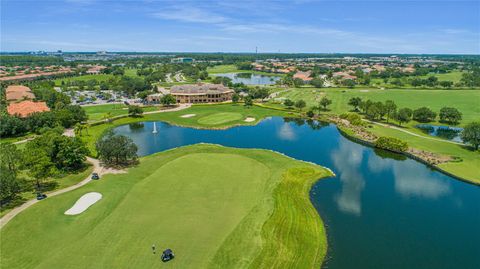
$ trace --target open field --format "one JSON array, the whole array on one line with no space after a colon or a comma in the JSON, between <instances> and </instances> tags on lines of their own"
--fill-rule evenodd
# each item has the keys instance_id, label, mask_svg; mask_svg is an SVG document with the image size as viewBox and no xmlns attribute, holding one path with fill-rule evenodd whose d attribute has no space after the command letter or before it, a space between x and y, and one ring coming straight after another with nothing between
<instances>
[{"instance_id":1,"label":"open field","mask_svg":"<svg viewBox=\"0 0 480 269\"><path fill-rule=\"evenodd\" d=\"M464 125L472 121L480 119L480 90L424 90L402 89L394 89L384 90L358 87L354 89L338 88L325 88L321 89L309 88L292 88L287 91L280 93L279 97L288 98L294 100L304 99L307 103L307 107L318 105L318 103L323 96L326 96L334 102L329 107L332 113L339 114L344 113L352 109L348 104L349 99L353 97L360 97L365 100L370 99L374 101L380 101L393 100L399 108L406 107L413 109L426 106L437 112L444 106L450 106L455 107L463 113L463 119L460 125Z\"/></svg>"},{"instance_id":2,"label":"open field","mask_svg":"<svg viewBox=\"0 0 480 269\"><path fill-rule=\"evenodd\" d=\"M90 75L86 75L70 77L60 78L54 80L56 86L62 86L61 82L64 81L64 82L71 81L86 81L94 79L98 82L108 81L110 78L114 78L115 76L111 74L92 74ZM125 69L125 76L136 77L137 77L137 69Z\"/></svg>"},{"instance_id":3,"label":"open field","mask_svg":"<svg viewBox=\"0 0 480 269\"><path fill-rule=\"evenodd\" d=\"M455 83L460 81L462 77L463 72L459 71L455 71L451 72L442 74L428 74L424 76L420 76L420 78L424 78L423 79L433 76L437 77L439 81L451 81Z\"/></svg>"},{"instance_id":4,"label":"open field","mask_svg":"<svg viewBox=\"0 0 480 269\"><path fill-rule=\"evenodd\" d=\"M271 116L289 116L293 115L283 111L274 110L255 106L248 108L240 104L220 104L218 105L194 105L190 108L174 112L170 112L150 114L145 115L142 117L133 118L129 117L116 120L112 123L93 126L88 128L88 132L83 132L81 138L86 141L89 149L94 156L96 155L95 142L106 130L117 126L133 122L144 121L164 121L176 125L198 128L225 128L238 125L254 125L264 118ZM255 118L255 121L249 122L243 121L248 117ZM195 116L186 118L181 116L195 113Z\"/></svg>"},{"instance_id":5,"label":"open field","mask_svg":"<svg viewBox=\"0 0 480 269\"><path fill-rule=\"evenodd\" d=\"M114 75L108 74L99 74L97 75L86 75L70 77L63 78L59 78L54 80L56 86L61 86L62 81L66 82L65 83L69 81L86 81L94 79L100 82L106 81L114 77Z\"/></svg>"},{"instance_id":6,"label":"open field","mask_svg":"<svg viewBox=\"0 0 480 269\"><path fill-rule=\"evenodd\" d=\"M36 204L15 218L0 231L2 268L156 268L163 265L172 268L244 268L248 267L289 268L319 268L327 250L326 234L321 220L309 199L310 186L317 180L331 175L329 171L318 166L298 161L269 151L237 149L201 144L167 151L142 158L139 165L128 170L126 174L108 175L77 190L53 197ZM81 215L69 216L64 214L82 195L92 191L101 193L104 197ZM174 260L166 264L161 263L158 252L166 248L172 248L176 255ZM152 255L151 244L157 245L157 255Z\"/></svg>"},{"instance_id":7,"label":"open field","mask_svg":"<svg viewBox=\"0 0 480 269\"><path fill-rule=\"evenodd\" d=\"M83 108L86 112L89 120L92 121L96 121L104 119L105 116L109 113L110 113L110 117L118 116L123 115L127 115L128 113L128 108L126 105L122 104L105 104L103 105L102 105L83 106ZM158 110L158 108L153 106L148 106L150 107L142 107L143 111L145 112Z\"/></svg>"}]
</instances>

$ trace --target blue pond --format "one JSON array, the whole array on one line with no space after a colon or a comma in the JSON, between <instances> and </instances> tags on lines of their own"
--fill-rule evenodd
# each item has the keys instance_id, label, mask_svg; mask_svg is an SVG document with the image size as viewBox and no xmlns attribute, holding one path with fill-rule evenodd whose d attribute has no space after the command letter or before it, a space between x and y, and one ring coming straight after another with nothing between
<instances>
[{"instance_id":1,"label":"blue pond","mask_svg":"<svg viewBox=\"0 0 480 269\"><path fill-rule=\"evenodd\" d=\"M394 154L374 149L352 142L341 135L335 126L314 121L294 120L275 117L264 120L256 126L237 127L225 130L202 130L173 126L157 121L158 134L152 134L153 122L136 123L117 127L114 132L130 136L138 146L140 155L146 155L172 148L202 142L213 143L234 147L271 149L301 160L313 162L331 168L337 176L318 181L311 190L311 200L327 226L329 246L328 258L323 267L331 269L360 268L370 269L375 268L480 268L480 188L454 179L413 160Z\"/></svg>"},{"instance_id":2,"label":"blue pond","mask_svg":"<svg viewBox=\"0 0 480 269\"><path fill-rule=\"evenodd\" d=\"M219 74L214 74L214 76L227 77L231 79L233 83L242 83L246 85L268 85L275 84L276 81L280 79L280 77L278 76L268 76L252 73L223 73Z\"/></svg>"},{"instance_id":3,"label":"blue pond","mask_svg":"<svg viewBox=\"0 0 480 269\"><path fill-rule=\"evenodd\" d=\"M448 140L462 143L463 141L460 136L460 135L463 130L463 128L454 127L448 126L441 126L425 124L421 124L416 126L416 127L420 129L427 134L438 137L443 138Z\"/></svg>"}]
</instances>

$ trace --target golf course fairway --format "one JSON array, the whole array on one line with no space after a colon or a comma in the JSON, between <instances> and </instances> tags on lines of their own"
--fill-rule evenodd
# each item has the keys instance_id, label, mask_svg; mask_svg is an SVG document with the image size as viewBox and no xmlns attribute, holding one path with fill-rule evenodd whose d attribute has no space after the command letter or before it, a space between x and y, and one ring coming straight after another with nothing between
<instances>
[{"instance_id":1,"label":"golf course fairway","mask_svg":"<svg viewBox=\"0 0 480 269\"><path fill-rule=\"evenodd\" d=\"M138 165L129 169L125 174L107 175L76 190L41 201L17 216L0 230L0 268L216 268L319 268L325 256L327 248L326 233L321 219L309 199L309 192L313 183L321 178L332 176L330 171L314 164L302 162L267 150L229 148L210 144L198 144L166 151L141 158ZM90 192L100 192L104 197L80 215L70 216L64 214L81 196ZM175 260L162 264L159 253L167 248L171 248L175 254ZM156 244L157 252L155 256L152 252L151 245Z\"/></svg>"}]
</instances>

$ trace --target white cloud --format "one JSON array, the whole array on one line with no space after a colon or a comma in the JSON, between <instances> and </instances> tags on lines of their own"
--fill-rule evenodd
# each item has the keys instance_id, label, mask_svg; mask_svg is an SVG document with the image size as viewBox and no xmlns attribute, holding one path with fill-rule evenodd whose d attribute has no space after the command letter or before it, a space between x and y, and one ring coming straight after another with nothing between
<instances>
[{"instance_id":1,"label":"white cloud","mask_svg":"<svg viewBox=\"0 0 480 269\"><path fill-rule=\"evenodd\" d=\"M296 140L297 137L295 132L293 128L291 127L290 123L284 123L280 128L277 133L277 135L280 139L285 140L292 141Z\"/></svg>"},{"instance_id":2,"label":"white cloud","mask_svg":"<svg viewBox=\"0 0 480 269\"><path fill-rule=\"evenodd\" d=\"M189 7L185 6L183 7L173 7L160 12L154 13L153 16L158 18L178 21L192 23L197 23L216 24L224 22L228 19L220 15L200 8L194 7Z\"/></svg>"},{"instance_id":3,"label":"white cloud","mask_svg":"<svg viewBox=\"0 0 480 269\"><path fill-rule=\"evenodd\" d=\"M331 156L337 171L340 171L339 179L342 183L342 189L340 193L335 196L335 201L339 209L344 212L358 216L360 216L362 212L361 199L361 194L365 186L365 182L359 169L362 162L364 149L363 146L344 140L340 140L339 147L337 150L333 151Z\"/></svg>"}]
</instances>

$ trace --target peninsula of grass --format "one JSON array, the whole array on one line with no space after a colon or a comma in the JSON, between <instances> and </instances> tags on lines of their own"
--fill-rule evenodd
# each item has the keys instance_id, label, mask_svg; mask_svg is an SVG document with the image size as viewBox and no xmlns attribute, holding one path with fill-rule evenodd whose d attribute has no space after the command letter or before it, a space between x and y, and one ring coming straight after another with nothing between
<instances>
[{"instance_id":1,"label":"peninsula of grass","mask_svg":"<svg viewBox=\"0 0 480 269\"><path fill-rule=\"evenodd\" d=\"M275 116L294 116L293 112L270 109L258 106L246 107L242 104L219 104L217 105L194 105L191 107L183 110L172 112L166 112L142 115L142 117L129 117L118 119L112 122L89 127L88 130L82 132L80 137L86 142L89 149L93 156L96 156L95 142L108 130L117 126L135 122L148 121L163 121L175 125L197 128L210 129L223 129L240 125L254 125L266 117ZM251 122L244 122L249 117L256 119ZM191 114L195 115L191 117L181 117Z\"/></svg>"},{"instance_id":2,"label":"peninsula of grass","mask_svg":"<svg viewBox=\"0 0 480 269\"><path fill-rule=\"evenodd\" d=\"M141 158L139 165L129 169L126 174L109 175L71 192L49 198L34 205L20 214L0 230L0 256L2 268L157 268L161 267L180 268L319 268L325 256L327 247L326 234L322 221L309 199L309 191L313 183L321 178L332 176L330 171L314 164L302 162L270 151L251 149L238 149L206 144L198 144L166 151ZM82 214L75 216L68 216L64 214L83 194L94 191L101 193L104 197ZM176 255L174 260L166 264L160 262L159 251L170 247ZM157 245L157 255L152 255L151 244Z\"/></svg>"}]
</instances>

